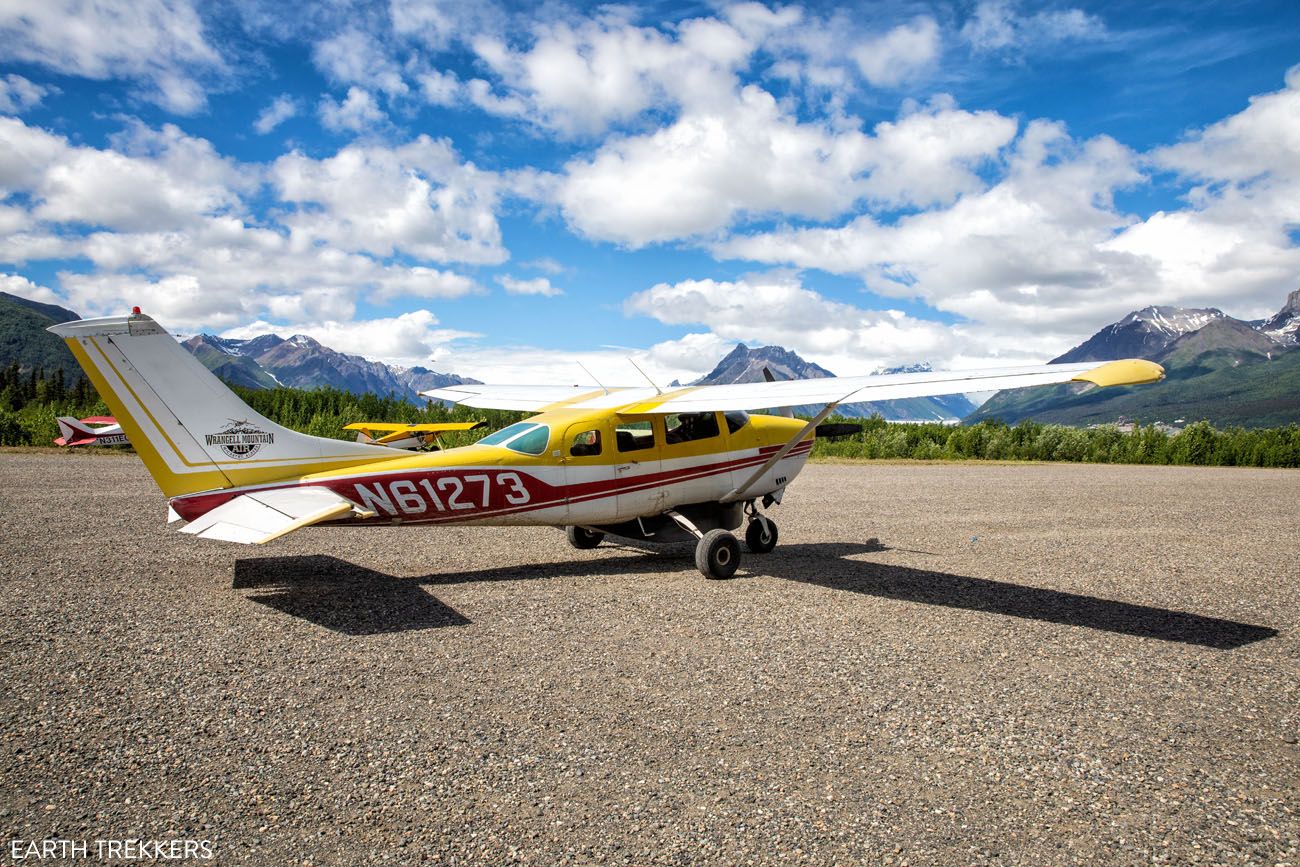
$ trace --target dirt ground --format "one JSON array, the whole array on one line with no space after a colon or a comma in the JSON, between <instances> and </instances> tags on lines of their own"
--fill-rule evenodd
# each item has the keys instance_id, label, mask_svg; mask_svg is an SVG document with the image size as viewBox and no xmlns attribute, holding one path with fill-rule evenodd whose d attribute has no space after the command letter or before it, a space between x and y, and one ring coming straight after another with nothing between
<instances>
[{"instance_id":1,"label":"dirt ground","mask_svg":"<svg viewBox=\"0 0 1300 867\"><path fill-rule=\"evenodd\" d=\"M261 548L184 537L164 525L165 503L133 455L0 453L0 579L5 607L0 634L0 831L12 840L206 840L214 863L1010 863L1300 864L1300 472L1084 465L812 464L771 514L781 529L775 553L747 556L736 579L713 583L694 571L688 546L657 553L612 544L577 552L555 528L312 528Z\"/></svg>"}]
</instances>

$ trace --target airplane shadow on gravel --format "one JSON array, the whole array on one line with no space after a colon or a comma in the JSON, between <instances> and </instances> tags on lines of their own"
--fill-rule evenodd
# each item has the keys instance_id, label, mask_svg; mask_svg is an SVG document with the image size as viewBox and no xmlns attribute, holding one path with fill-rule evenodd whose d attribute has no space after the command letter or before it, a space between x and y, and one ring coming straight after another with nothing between
<instances>
[{"instance_id":1,"label":"airplane shadow on gravel","mask_svg":"<svg viewBox=\"0 0 1300 867\"><path fill-rule=\"evenodd\" d=\"M232 588L266 591L248 596L250 600L341 633L358 636L467 625L470 620L426 591L418 580L398 578L326 555L236 559Z\"/></svg>"},{"instance_id":2,"label":"airplane shadow on gravel","mask_svg":"<svg viewBox=\"0 0 1300 867\"><path fill-rule=\"evenodd\" d=\"M767 576L881 598L1008 616L1219 649L1232 649L1277 636L1276 629L1191 613L994 580L912 568L851 558L891 550L877 543L784 544L768 555L746 555L736 580ZM236 560L234 589L271 588L272 592L247 598L345 634L360 635L464 625L471 621L429 593L425 587L494 581L512 581L694 570L691 545L676 545L659 548L606 543L601 550L620 551L619 555L406 578L394 577L326 555Z\"/></svg>"}]
</instances>

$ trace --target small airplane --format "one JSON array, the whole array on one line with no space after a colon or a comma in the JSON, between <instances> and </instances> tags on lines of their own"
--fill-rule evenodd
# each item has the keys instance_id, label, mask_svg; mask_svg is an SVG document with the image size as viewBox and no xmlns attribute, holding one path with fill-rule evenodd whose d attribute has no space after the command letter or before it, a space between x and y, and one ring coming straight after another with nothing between
<instances>
[{"instance_id":1,"label":"small airplane","mask_svg":"<svg viewBox=\"0 0 1300 867\"><path fill-rule=\"evenodd\" d=\"M778 543L777 525L762 511L780 503L806 461L827 416L842 403L1078 382L1104 386L1149 383L1164 378L1160 365L1138 359L954 372L930 372L676 388L456 385L425 392L426 397L477 408L525 411L535 414L464 447L396 455L390 447L309 436L280 426L249 408L148 315L133 314L63 323L48 329L64 340L122 425L177 518L188 521L182 532L209 539L261 544L310 525L546 525L564 528L571 546L592 549L607 535L648 542L695 541L695 565L708 578L730 578L738 568L742 550L734 533L743 525L746 549L765 554ZM814 404L824 407L810 420L755 413L751 410Z\"/></svg>"},{"instance_id":2,"label":"small airplane","mask_svg":"<svg viewBox=\"0 0 1300 867\"><path fill-rule=\"evenodd\" d=\"M472 431L487 426L485 421L465 423L384 423L364 422L348 424L343 429L357 431L356 442L382 445L391 448L407 450L446 448L441 437L444 433Z\"/></svg>"},{"instance_id":3,"label":"small airplane","mask_svg":"<svg viewBox=\"0 0 1300 867\"><path fill-rule=\"evenodd\" d=\"M92 416L80 420L70 417L60 417L56 419L61 436L52 440L56 444L64 447L91 445L128 445L128 440L116 418L109 416Z\"/></svg>"}]
</instances>

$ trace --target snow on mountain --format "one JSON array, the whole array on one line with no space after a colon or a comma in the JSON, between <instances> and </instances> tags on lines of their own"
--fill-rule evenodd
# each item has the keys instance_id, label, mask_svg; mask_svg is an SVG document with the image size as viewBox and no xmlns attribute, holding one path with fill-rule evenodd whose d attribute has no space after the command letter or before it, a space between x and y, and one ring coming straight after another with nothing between
<instances>
[{"instance_id":1,"label":"snow on mountain","mask_svg":"<svg viewBox=\"0 0 1300 867\"><path fill-rule=\"evenodd\" d=\"M1148 306L1129 314L1117 322L1100 330L1086 341L1053 360L1060 363L1110 360L1134 357L1149 358L1159 353L1180 336L1199 330L1212 321L1225 318L1225 313L1215 308L1183 308L1167 306Z\"/></svg>"},{"instance_id":2,"label":"snow on mountain","mask_svg":"<svg viewBox=\"0 0 1300 867\"><path fill-rule=\"evenodd\" d=\"M227 380L244 386L267 388L279 385L298 388L332 387L358 394L368 393L399 396L423 402L419 392L447 385L474 382L454 374L438 373L421 367L401 368L334 350L305 335L295 335L287 339L269 334L246 340L219 338L205 333L184 341L183 345L210 369Z\"/></svg>"},{"instance_id":3,"label":"snow on mountain","mask_svg":"<svg viewBox=\"0 0 1300 867\"><path fill-rule=\"evenodd\" d=\"M1218 308L1183 308L1168 306L1149 306L1131 313L1111 328L1116 329L1137 322L1144 322L1152 329L1171 336L1177 336L1198 330L1213 320L1222 318L1226 315Z\"/></svg>"},{"instance_id":4,"label":"snow on mountain","mask_svg":"<svg viewBox=\"0 0 1300 867\"><path fill-rule=\"evenodd\" d=\"M1279 312L1259 325L1259 330L1264 334L1276 342L1285 345L1295 345L1300 344L1300 289L1296 289L1289 294L1285 304Z\"/></svg>"}]
</instances>

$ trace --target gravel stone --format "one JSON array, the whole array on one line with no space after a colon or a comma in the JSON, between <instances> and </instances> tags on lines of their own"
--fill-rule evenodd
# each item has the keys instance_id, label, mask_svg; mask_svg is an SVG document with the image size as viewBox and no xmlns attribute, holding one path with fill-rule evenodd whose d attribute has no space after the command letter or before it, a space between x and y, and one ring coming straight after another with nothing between
<instances>
[{"instance_id":1,"label":"gravel stone","mask_svg":"<svg viewBox=\"0 0 1300 867\"><path fill-rule=\"evenodd\" d=\"M206 838L220 864L844 864L1300 864L1300 557L1300 473L1289 471L1073 465L876 463L810 465L771 516L780 526L780 544L771 555L745 555L736 579L709 582L693 568L691 545L655 552L612 543L575 551L555 528L310 528L262 548L183 537L164 525L165 503L133 455L17 452L0 453L0 531L5 612L0 629L0 830L9 839Z\"/></svg>"}]
</instances>

